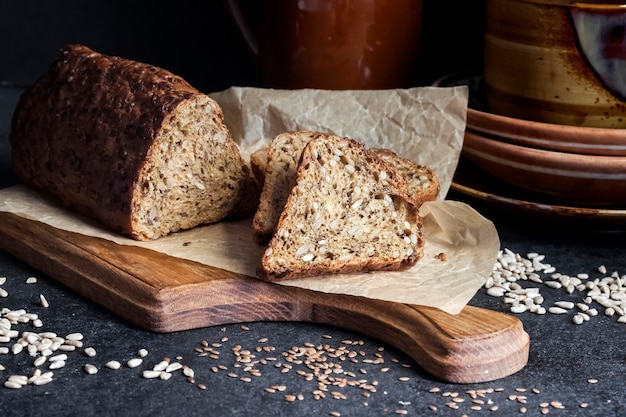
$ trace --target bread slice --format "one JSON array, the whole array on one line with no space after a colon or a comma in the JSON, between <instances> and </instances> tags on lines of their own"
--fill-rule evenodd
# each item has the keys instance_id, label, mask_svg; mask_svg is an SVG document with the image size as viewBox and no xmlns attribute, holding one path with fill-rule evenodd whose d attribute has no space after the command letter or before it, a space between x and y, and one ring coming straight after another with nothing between
<instances>
[{"instance_id":1,"label":"bread slice","mask_svg":"<svg viewBox=\"0 0 626 417\"><path fill-rule=\"evenodd\" d=\"M22 183L52 195L70 209L96 219L109 228L138 240L156 239L169 233L207 223L213 223L231 215L237 209L250 177L249 171L223 119L223 113L217 102L194 88L181 78L165 70L146 64L98 53L82 45L70 45L62 50L47 72L21 96L14 113L10 137L14 170Z\"/></svg>"},{"instance_id":2,"label":"bread slice","mask_svg":"<svg viewBox=\"0 0 626 417\"><path fill-rule=\"evenodd\" d=\"M432 201L436 199L440 190L440 184L434 170L429 167L419 164L412 160L400 156L388 149L377 148L372 150L387 164L395 169L397 173L405 178L408 184L409 196L413 199L415 204L419 206L426 201Z\"/></svg>"},{"instance_id":3,"label":"bread slice","mask_svg":"<svg viewBox=\"0 0 626 417\"><path fill-rule=\"evenodd\" d=\"M253 224L254 237L258 242L263 244L267 243L275 231L279 216L283 209L290 191L294 184L297 166L304 148L311 139L322 137L332 138L337 136L304 130L288 132L276 136L267 148L260 149L251 155L251 165L256 177L263 185L263 190ZM440 185L435 172L430 168L398 155L389 149L374 148L369 151L374 152L387 164L404 177L408 185L409 195L418 207L424 202L436 199L440 189Z\"/></svg>"},{"instance_id":4,"label":"bread slice","mask_svg":"<svg viewBox=\"0 0 626 417\"><path fill-rule=\"evenodd\" d=\"M303 130L301 131L286 132L278 135L271 141L267 150L265 175L258 208L253 219L253 235L256 241L263 244L267 243L275 231L277 223L291 189L295 183L297 167L304 147L314 138L331 136L322 133ZM262 154L257 154L256 162L251 163L263 164Z\"/></svg>"},{"instance_id":5,"label":"bread slice","mask_svg":"<svg viewBox=\"0 0 626 417\"><path fill-rule=\"evenodd\" d=\"M250 164L252 173L258 184L264 184L265 180L265 173L267 165L267 160L268 148L264 147L253 152L250 156Z\"/></svg>"},{"instance_id":6,"label":"bread slice","mask_svg":"<svg viewBox=\"0 0 626 417\"><path fill-rule=\"evenodd\" d=\"M424 244L421 219L417 208L408 196L406 182L392 171L373 153L366 151L364 145L356 140L328 135L323 135L310 141L302 153L301 161L298 167L295 186L291 190L279 220L277 229L266 250L257 269L257 277L269 281L282 280L333 273L347 273L363 271L404 269L413 265L423 256Z\"/></svg>"}]
</instances>

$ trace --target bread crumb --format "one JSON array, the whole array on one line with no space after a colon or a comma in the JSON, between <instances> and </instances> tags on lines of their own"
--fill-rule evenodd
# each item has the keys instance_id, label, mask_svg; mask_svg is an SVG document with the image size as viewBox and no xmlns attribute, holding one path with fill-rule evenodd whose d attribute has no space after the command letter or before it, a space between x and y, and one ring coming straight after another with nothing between
<instances>
[{"instance_id":1,"label":"bread crumb","mask_svg":"<svg viewBox=\"0 0 626 417\"><path fill-rule=\"evenodd\" d=\"M435 259L438 259L443 262L447 262L448 258L446 253L442 252L435 255Z\"/></svg>"}]
</instances>

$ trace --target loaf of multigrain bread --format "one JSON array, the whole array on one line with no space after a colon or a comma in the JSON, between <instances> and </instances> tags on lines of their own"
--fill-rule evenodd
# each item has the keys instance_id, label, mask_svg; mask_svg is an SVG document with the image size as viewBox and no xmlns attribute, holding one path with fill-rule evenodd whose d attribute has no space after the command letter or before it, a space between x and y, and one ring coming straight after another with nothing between
<instances>
[{"instance_id":1,"label":"loaf of multigrain bread","mask_svg":"<svg viewBox=\"0 0 626 417\"><path fill-rule=\"evenodd\" d=\"M253 221L253 234L256 241L260 243L267 243L275 231L278 219L283 209L290 191L295 182L296 171L303 149L312 139L322 137L332 137L333 135L303 130L281 133L272 140L267 148L260 149L251 155L251 165L256 177L263 187L258 208ZM380 148L374 148L367 151L376 153L384 162L392 168L406 180L410 197L418 207L424 202L436 199L440 188L437 176L431 168L418 164L412 160L401 157L391 150Z\"/></svg>"},{"instance_id":2,"label":"loaf of multigrain bread","mask_svg":"<svg viewBox=\"0 0 626 417\"><path fill-rule=\"evenodd\" d=\"M303 150L294 185L291 189L279 219L276 231L268 245L257 269L257 276L263 280L272 281L334 273L347 273L380 270L398 270L413 266L424 254L424 240L419 209L409 197L405 180L388 167L375 153L366 151L364 145L356 140L328 135L323 135L309 141Z\"/></svg>"},{"instance_id":3,"label":"loaf of multigrain bread","mask_svg":"<svg viewBox=\"0 0 626 417\"><path fill-rule=\"evenodd\" d=\"M176 231L218 221L235 213L249 185L250 173L223 120L222 111L217 102L198 91L181 78L165 70L146 64L98 53L82 45L69 45L61 51L47 72L21 96L13 117L10 138L14 171L22 183L52 195L71 210L96 219L110 229L138 240L155 239Z\"/></svg>"}]
</instances>

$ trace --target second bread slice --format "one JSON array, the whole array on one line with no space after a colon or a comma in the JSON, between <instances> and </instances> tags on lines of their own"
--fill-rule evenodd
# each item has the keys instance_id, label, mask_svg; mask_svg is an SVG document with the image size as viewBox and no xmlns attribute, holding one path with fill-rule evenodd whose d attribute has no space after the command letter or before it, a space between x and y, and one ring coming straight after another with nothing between
<instances>
[{"instance_id":1,"label":"second bread slice","mask_svg":"<svg viewBox=\"0 0 626 417\"><path fill-rule=\"evenodd\" d=\"M296 184L291 190L279 220L277 228L263 256L256 273L260 278L271 281L333 273L346 273L377 270L395 270L407 268L415 264L423 255L424 242L418 208L408 196L406 182L378 158L375 153L367 152L362 143L351 139L327 136L311 140L305 148L297 172Z\"/></svg>"}]
</instances>

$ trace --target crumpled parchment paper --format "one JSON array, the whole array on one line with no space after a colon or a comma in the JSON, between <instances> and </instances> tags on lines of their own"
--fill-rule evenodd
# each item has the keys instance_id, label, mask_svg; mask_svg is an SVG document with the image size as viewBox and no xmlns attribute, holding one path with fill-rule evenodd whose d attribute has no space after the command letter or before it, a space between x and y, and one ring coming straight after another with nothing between
<instances>
[{"instance_id":1,"label":"crumpled parchment paper","mask_svg":"<svg viewBox=\"0 0 626 417\"><path fill-rule=\"evenodd\" d=\"M332 275L286 281L276 285L296 286L323 292L340 293L404 303L432 306L453 314L459 313L491 273L500 245L494 225L465 203L444 200L450 185L462 147L468 92L466 87L425 87L397 90L360 91L280 90L235 87L212 95L223 109L226 122L246 159L254 150L267 145L275 135L289 130L306 129L326 132L358 139L373 147L385 147L435 169L441 183L441 192L438 201L425 203L421 208L426 242L424 258L409 270L403 271ZM253 277L258 263L265 248L253 242L251 219L221 222L178 233L150 242L140 242L111 233L95 222L67 211L41 195L21 185L0 190L0 211L7 211L63 229L111 240L120 244L141 246L174 256L214 266Z\"/></svg>"}]
</instances>

